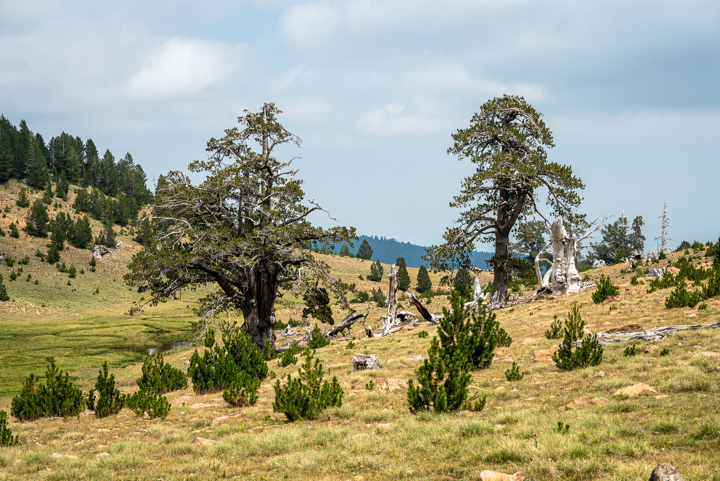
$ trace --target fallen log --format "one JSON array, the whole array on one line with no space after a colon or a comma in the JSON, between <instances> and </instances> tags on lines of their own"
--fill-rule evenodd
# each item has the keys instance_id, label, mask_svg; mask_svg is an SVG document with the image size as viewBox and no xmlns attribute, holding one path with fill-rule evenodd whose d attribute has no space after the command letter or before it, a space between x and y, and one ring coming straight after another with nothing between
<instances>
[{"instance_id":1,"label":"fallen log","mask_svg":"<svg viewBox=\"0 0 720 481\"><path fill-rule=\"evenodd\" d=\"M422 304L416 297L413 293L407 291L406 295L411 304L415 306L420 314L425 320L433 323L434 324L438 324L439 320L425 308Z\"/></svg>"},{"instance_id":2,"label":"fallen log","mask_svg":"<svg viewBox=\"0 0 720 481\"><path fill-rule=\"evenodd\" d=\"M678 331L716 328L720 328L720 320L714 323L706 325L688 325L666 326L659 327L642 331L627 332L621 333L598 333L597 337L600 344L605 345L618 342L637 341L658 341L663 340Z\"/></svg>"},{"instance_id":3,"label":"fallen log","mask_svg":"<svg viewBox=\"0 0 720 481\"><path fill-rule=\"evenodd\" d=\"M362 314L352 313L344 318L341 322L336 325L324 334L325 337L331 337L343 332L344 330L349 328L357 321L362 318L363 319L367 318L368 314Z\"/></svg>"}]
</instances>

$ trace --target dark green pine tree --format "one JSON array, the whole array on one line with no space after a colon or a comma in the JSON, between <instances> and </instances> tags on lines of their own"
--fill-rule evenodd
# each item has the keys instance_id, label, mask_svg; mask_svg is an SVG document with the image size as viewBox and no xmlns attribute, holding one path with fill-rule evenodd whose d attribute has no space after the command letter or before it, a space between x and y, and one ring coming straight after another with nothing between
<instances>
[{"instance_id":1,"label":"dark green pine tree","mask_svg":"<svg viewBox=\"0 0 720 481\"><path fill-rule=\"evenodd\" d=\"M62 171L59 179L56 186L56 193L57 197L61 198L62 200L67 201L68 192L69 188L69 183L65 171Z\"/></svg>"},{"instance_id":2,"label":"dark green pine tree","mask_svg":"<svg viewBox=\"0 0 720 481\"><path fill-rule=\"evenodd\" d=\"M410 278L405 261L403 257L399 257L396 261L396 264L398 268L397 273L397 280L398 284L397 287L399 291L405 291L410 288L411 283Z\"/></svg>"},{"instance_id":3,"label":"dark green pine tree","mask_svg":"<svg viewBox=\"0 0 720 481\"><path fill-rule=\"evenodd\" d=\"M420 293L424 293L432 289L432 283L429 277L429 273L424 265L418 270L417 281L417 285L416 290Z\"/></svg>"},{"instance_id":4,"label":"dark green pine tree","mask_svg":"<svg viewBox=\"0 0 720 481\"><path fill-rule=\"evenodd\" d=\"M16 204L18 207L25 208L30 206L30 202L27 196L27 191L25 188L21 188L20 194L18 200L17 198Z\"/></svg>"},{"instance_id":5,"label":"dark green pine tree","mask_svg":"<svg viewBox=\"0 0 720 481\"><path fill-rule=\"evenodd\" d=\"M368 280L376 282L380 282L382 280L384 269L382 265L378 259L371 265L370 274L368 276Z\"/></svg>"},{"instance_id":6,"label":"dark green pine tree","mask_svg":"<svg viewBox=\"0 0 720 481\"><path fill-rule=\"evenodd\" d=\"M39 189L48 183L50 178L47 166L47 160L44 152L45 150L44 140L40 134L36 134L33 139L31 150L29 153L27 161L27 184L32 187Z\"/></svg>"},{"instance_id":7,"label":"dark green pine tree","mask_svg":"<svg viewBox=\"0 0 720 481\"><path fill-rule=\"evenodd\" d=\"M60 252L64 249L64 244L72 230L73 224L72 220L69 215L68 215L63 212L59 212L51 223L51 241L57 248Z\"/></svg>"},{"instance_id":8,"label":"dark green pine tree","mask_svg":"<svg viewBox=\"0 0 720 481\"><path fill-rule=\"evenodd\" d=\"M88 216L85 215L81 218L77 218L73 224L70 241L73 246L80 249L88 248L92 241L92 231Z\"/></svg>"},{"instance_id":9,"label":"dark green pine tree","mask_svg":"<svg viewBox=\"0 0 720 481\"><path fill-rule=\"evenodd\" d=\"M15 168L14 161L15 144L18 133L16 128L12 125L8 119L0 114L0 183L4 183L14 177L14 172Z\"/></svg>"},{"instance_id":10,"label":"dark green pine tree","mask_svg":"<svg viewBox=\"0 0 720 481\"><path fill-rule=\"evenodd\" d=\"M348 257L351 256L350 250L349 250L348 246L344 243L343 242L339 255L344 257Z\"/></svg>"},{"instance_id":11,"label":"dark green pine tree","mask_svg":"<svg viewBox=\"0 0 720 481\"><path fill-rule=\"evenodd\" d=\"M467 269L461 267L457 270L453 285L454 290L458 291L462 297L469 301L473 298L473 279Z\"/></svg>"},{"instance_id":12,"label":"dark green pine tree","mask_svg":"<svg viewBox=\"0 0 720 481\"><path fill-rule=\"evenodd\" d=\"M53 264L57 263L60 259L60 255L57 248L55 244L51 244L46 257L46 262L47 262L52 265Z\"/></svg>"},{"instance_id":13,"label":"dark green pine tree","mask_svg":"<svg viewBox=\"0 0 720 481\"><path fill-rule=\"evenodd\" d=\"M360 259L369 260L372 258L373 250L365 238L360 246L356 257Z\"/></svg>"},{"instance_id":14,"label":"dark green pine tree","mask_svg":"<svg viewBox=\"0 0 720 481\"><path fill-rule=\"evenodd\" d=\"M108 365L106 360L99 372L94 388L88 393L87 405L88 409L95 411L96 418L102 418L117 414L123 407L125 403L125 395L122 395L119 390L115 388L115 380L114 375L108 375ZM95 393L99 394L96 402L95 398Z\"/></svg>"},{"instance_id":15,"label":"dark green pine tree","mask_svg":"<svg viewBox=\"0 0 720 481\"><path fill-rule=\"evenodd\" d=\"M7 290L5 285L3 279L2 275L0 275L0 301L9 301L10 299L9 295L7 294Z\"/></svg>"},{"instance_id":16,"label":"dark green pine tree","mask_svg":"<svg viewBox=\"0 0 720 481\"><path fill-rule=\"evenodd\" d=\"M40 199L36 199L33 203L27 218L25 231L30 235L37 237L46 237L48 228L49 218L45 205Z\"/></svg>"}]
</instances>

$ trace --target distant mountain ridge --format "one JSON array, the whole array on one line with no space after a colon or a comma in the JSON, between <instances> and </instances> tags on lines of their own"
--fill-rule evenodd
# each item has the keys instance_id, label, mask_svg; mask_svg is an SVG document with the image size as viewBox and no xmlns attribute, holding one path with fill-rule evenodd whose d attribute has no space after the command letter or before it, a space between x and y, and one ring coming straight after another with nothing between
<instances>
[{"instance_id":1,"label":"distant mountain ridge","mask_svg":"<svg viewBox=\"0 0 720 481\"><path fill-rule=\"evenodd\" d=\"M421 258L426 254L427 247L399 241L395 239L389 239L384 237L360 235L358 241L354 242L354 246L348 246L351 253L356 254L363 240L367 241L373 250L372 261L378 260L382 263L393 264L399 256L404 258L408 267L413 267L418 268L424 265L429 268L429 263ZM489 269L484 260L490 259L493 255L492 253L474 251L472 265L482 269ZM342 244L338 244L335 249L335 252L339 252Z\"/></svg>"}]
</instances>

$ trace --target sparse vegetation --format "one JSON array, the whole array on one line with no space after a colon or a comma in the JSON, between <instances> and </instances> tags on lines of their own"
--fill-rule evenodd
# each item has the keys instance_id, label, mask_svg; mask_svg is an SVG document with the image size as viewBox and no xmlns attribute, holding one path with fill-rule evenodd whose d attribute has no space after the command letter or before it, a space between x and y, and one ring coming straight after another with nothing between
<instances>
[{"instance_id":1,"label":"sparse vegetation","mask_svg":"<svg viewBox=\"0 0 720 481\"><path fill-rule=\"evenodd\" d=\"M598 284L597 289L592 295L592 299L594 303L598 304L603 302L609 297L611 297L619 295L619 291L612 283L609 277L603 274L600 278Z\"/></svg>"}]
</instances>

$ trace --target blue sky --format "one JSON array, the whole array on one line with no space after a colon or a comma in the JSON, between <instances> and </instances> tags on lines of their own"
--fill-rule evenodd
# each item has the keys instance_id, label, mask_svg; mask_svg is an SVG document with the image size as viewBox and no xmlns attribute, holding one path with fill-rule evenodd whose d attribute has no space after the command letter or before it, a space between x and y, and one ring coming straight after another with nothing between
<instances>
[{"instance_id":1,"label":"blue sky","mask_svg":"<svg viewBox=\"0 0 720 481\"><path fill-rule=\"evenodd\" d=\"M663 201L667 199L674 245L681 240L716 240L720 231L720 209L716 208L720 160L716 149L720 123L720 1L447 1L206 1L104 2L27 0L0 4L0 112L16 125L22 119L47 139L65 130L120 156L129 151L150 176L185 168L191 160L205 158L205 142L233 125L244 108L256 112L263 102L275 102L283 112L283 125L303 139L302 148L281 150L279 156L296 156L308 198L317 200L345 225L355 226L363 234L384 236L425 245L440 242L443 231L458 215L447 205L473 167L446 154L454 130L467 127L471 117L487 99L507 93L521 95L539 111L554 135L556 147L549 152L550 160L569 165L586 184L582 209L591 219L607 214L645 217L646 247L654 247ZM331 225L327 218L317 217L318 224Z\"/></svg>"}]
</instances>

